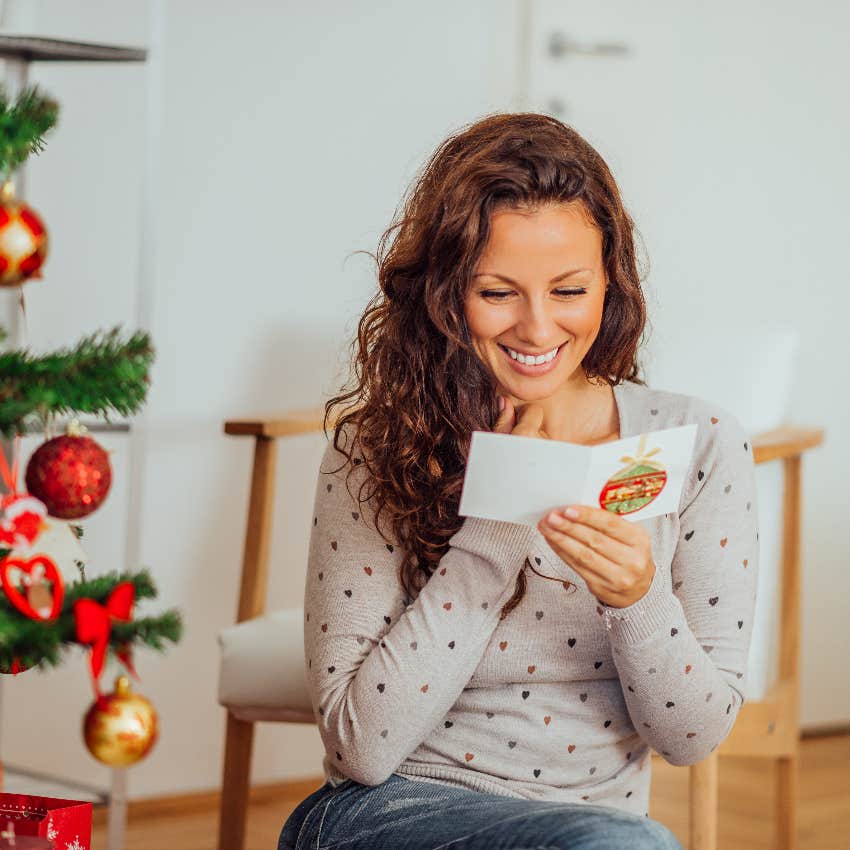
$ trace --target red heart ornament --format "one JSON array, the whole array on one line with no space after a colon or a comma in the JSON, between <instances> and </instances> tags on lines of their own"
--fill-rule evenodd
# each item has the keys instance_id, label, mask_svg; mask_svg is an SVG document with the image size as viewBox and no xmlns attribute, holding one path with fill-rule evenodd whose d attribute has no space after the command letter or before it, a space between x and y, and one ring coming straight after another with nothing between
<instances>
[{"instance_id":1,"label":"red heart ornament","mask_svg":"<svg viewBox=\"0 0 850 850\"><path fill-rule=\"evenodd\" d=\"M19 611L32 619L43 622L53 621L58 617L64 596L64 586L61 574L56 565L48 556L39 554L26 561L20 559L8 557L0 561L0 582L11 604ZM49 614L44 615L34 608L26 597L11 580L11 570L17 569L30 577L37 566L42 566L44 570L44 580L51 583L52 606Z\"/></svg>"}]
</instances>

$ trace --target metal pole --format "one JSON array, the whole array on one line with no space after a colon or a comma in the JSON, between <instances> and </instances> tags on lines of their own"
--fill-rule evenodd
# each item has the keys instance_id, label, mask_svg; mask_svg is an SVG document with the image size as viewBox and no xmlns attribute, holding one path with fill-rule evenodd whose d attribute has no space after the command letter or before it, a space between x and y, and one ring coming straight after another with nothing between
<instances>
[{"instance_id":1,"label":"metal pole","mask_svg":"<svg viewBox=\"0 0 850 850\"><path fill-rule=\"evenodd\" d=\"M20 286L12 289L4 304L5 326L9 334L8 338L10 346L14 348L22 346L25 342L23 336L24 328L18 307L18 300L22 291ZM5 80L9 101L13 102L28 83L28 76L29 64L27 60L16 58L5 58ZM26 196L26 165L24 162L18 169L15 176L16 192L22 197ZM7 455L11 453L11 444L8 448Z\"/></svg>"},{"instance_id":2,"label":"metal pole","mask_svg":"<svg viewBox=\"0 0 850 850\"><path fill-rule=\"evenodd\" d=\"M5 328L8 332L8 342L11 347L17 347L21 342L20 337L24 330L23 324L19 319L17 300L20 290L14 290L3 301L3 315ZM14 99L27 84L28 78L28 62L21 59L6 58L4 65L6 87L10 100ZM0 447L11 468L13 449L13 441L3 437L0 441ZM3 697L4 677L0 676L0 730L2 730L3 710ZM22 194L25 183L25 170L23 165L18 173L18 184ZM2 777L2 735L0 735L0 777Z\"/></svg>"},{"instance_id":3,"label":"metal pole","mask_svg":"<svg viewBox=\"0 0 850 850\"><path fill-rule=\"evenodd\" d=\"M111 789L109 799L107 844L108 850L122 850L124 842L124 836L126 827L127 809L127 768L112 768Z\"/></svg>"}]
</instances>

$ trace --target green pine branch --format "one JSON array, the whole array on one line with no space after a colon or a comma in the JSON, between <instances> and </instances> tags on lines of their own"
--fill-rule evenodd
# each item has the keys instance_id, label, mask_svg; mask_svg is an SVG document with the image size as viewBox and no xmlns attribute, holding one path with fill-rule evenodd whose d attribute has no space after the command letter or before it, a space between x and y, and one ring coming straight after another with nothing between
<instances>
[{"instance_id":1,"label":"green pine branch","mask_svg":"<svg viewBox=\"0 0 850 850\"><path fill-rule=\"evenodd\" d=\"M10 670L15 659L24 666L45 669L56 666L62 661L62 653L74 645L80 646L76 638L76 624L72 606L77 599L88 598L104 604L112 591L118 584L129 581L134 585L134 603L146 598L155 598L158 593L149 571L135 573L114 571L90 580L75 582L66 588L61 611L56 620L48 623L32 620L15 609L4 594L0 594L0 667ZM182 637L182 620L178 611L174 609L153 617L135 619L127 623L113 622L109 638L110 650L122 649L126 646L144 645L159 651L165 651L167 642L176 644ZM0 557L4 557L8 550L0 550Z\"/></svg>"},{"instance_id":2,"label":"green pine branch","mask_svg":"<svg viewBox=\"0 0 850 850\"><path fill-rule=\"evenodd\" d=\"M123 341L119 326L107 331L99 331L84 338L71 348L66 348L44 355L34 355L25 350L0 352L0 432L8 438L23 430L26 423L34 417L40 418L43 427L50 414L62 415L82 413L108 417L111 411L124 416L134 414L144 403L149 383L149 368L155 357L149 334L138 330Z\"/></svg>"},{"instance_id":3,"label":"green pine branch","mask_svg":"<svg viewBox=\"0 0 850 850\"><path fill-rule=\"evenodd\" d=\"M40 92L37 86L28 87L21 92L14 104L11 104L5 87L0 86L0 172L8 178L32 153L39 154L44 148L44 135L56 125L59 108L58 102Z\"/></svg>"}]
</instances>

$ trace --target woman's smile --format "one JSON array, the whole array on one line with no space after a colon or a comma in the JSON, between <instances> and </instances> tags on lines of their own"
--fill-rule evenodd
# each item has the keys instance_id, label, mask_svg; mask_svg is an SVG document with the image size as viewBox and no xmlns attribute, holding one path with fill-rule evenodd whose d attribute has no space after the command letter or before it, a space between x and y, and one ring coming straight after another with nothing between
<instances>
[{"instance_id":1,"label":"woman's smile","mask_svg":"<svg viewBox=\"0 0 850 850\"><path fill-rule=\"evenodd\" d=\"M562 353L567 343L565 342L556 348L554 356L547 359L547 355L540 355L536 359L544 358L542 363L530 363L531 358L523 355L517 350L512 350L500 343L497 344L510 367L515 371L524 376L535 377L541 376L554 370L560 362ZM522 357L527 362L522 362L518 357Z\"/></svg>"}]
</instances>

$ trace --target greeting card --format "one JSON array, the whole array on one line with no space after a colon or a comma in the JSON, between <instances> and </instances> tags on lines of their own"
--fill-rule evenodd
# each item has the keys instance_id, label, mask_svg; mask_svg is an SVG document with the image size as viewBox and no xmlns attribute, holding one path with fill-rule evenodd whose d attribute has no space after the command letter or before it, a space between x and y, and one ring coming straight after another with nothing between
<instances>
[{"instance_id":1,"label":"greeting card","mask_svg":"<svg viewBox=\"0 0 850 850\"><path fill-rule=\"evenodd\" d=\"M587 446L559 441L480 431L473 432L459 509L461 516L475 516L535 526L547 512L575 503L604 508L630 521L638 521L678 510L684 480L690 465L697 429L695 424L648 432L593 446Z\"/></svg>"}]
</instances>

